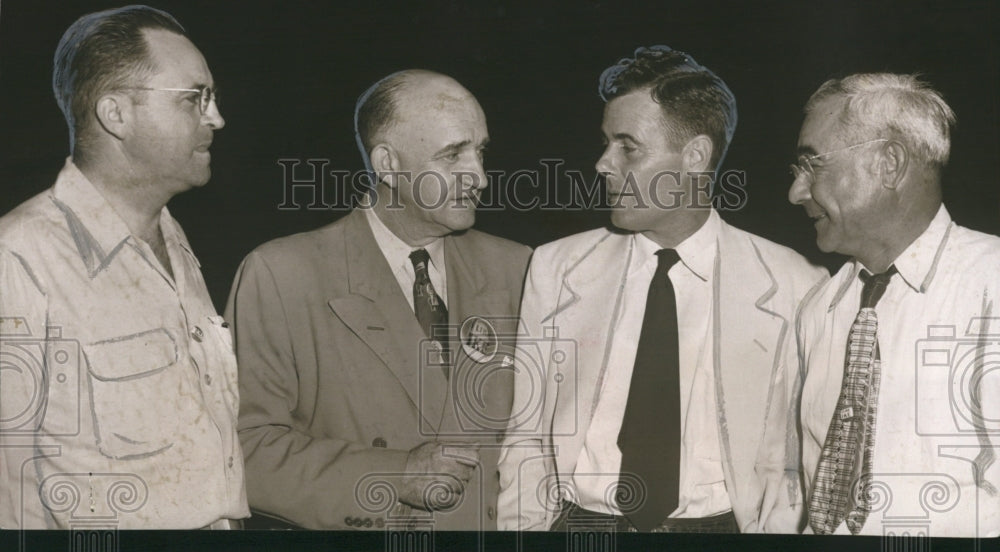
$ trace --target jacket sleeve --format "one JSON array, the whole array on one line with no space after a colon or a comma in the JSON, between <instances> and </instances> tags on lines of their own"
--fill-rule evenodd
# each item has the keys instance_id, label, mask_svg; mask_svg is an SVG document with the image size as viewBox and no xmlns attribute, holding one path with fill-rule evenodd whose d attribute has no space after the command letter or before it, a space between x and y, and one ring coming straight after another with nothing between
<instances>
[{"instance_id":1,"label":"jacket sleeve","mask_svg":"<svg viewBox=\"0 0 1000 552\"><path fill-rule=\"evenodd\" d=\"M345 519L365 512L364 504L393 500L399 494L389 488L393 482L368 481L367 474L403 474L409 451L372 448L342 439L316 437L305 432L294 414L298 406L299 370L294 354L291 331L279 287L264 257L252 252L238 270L226 310L226 319L232 322L238 362L241 404L238 429L246 461L247 489L251 508L288 520L297 525L315 529L349 528Z\"/></svg>"},{"instance_id":2,"label":"jacket sleeve","mask_svg":"<svg viewBox=\"0 0 1000 552\"><path fill-rule=\"evenodd\" d=\"M551 279L550 270L536 252L529 266L520 309L521 330L515 354L514 398L510 421L504 440L499 462L500 489L498 497L498 530L547 530L552 518L553 460L551 439L546 432L548 424L545 418L547 363L543 362L546 345L543 339L542 318L554 294L546 280Z\"/></svg>"},{"instance_id":3,"label":"jacket sleeve","mask_svg":"<svg viewBox=\"0 0 1000 552\"><path fill-rule=\"evenodd\" d=\"M764 494L761 507L759 531L769 533L800 533L805 523L805 509L801 463L800 431L798 425L798 419L801 382L799 334L801 308L819 289L829 277L825 269L807 266L803 268L803 282L796 286L791 305L794 316L785 336L778 369L772 389L773 395L767 418L763 446L768 459L762 466L760 475L764 481Z\"/></svg>"}]
</instances>

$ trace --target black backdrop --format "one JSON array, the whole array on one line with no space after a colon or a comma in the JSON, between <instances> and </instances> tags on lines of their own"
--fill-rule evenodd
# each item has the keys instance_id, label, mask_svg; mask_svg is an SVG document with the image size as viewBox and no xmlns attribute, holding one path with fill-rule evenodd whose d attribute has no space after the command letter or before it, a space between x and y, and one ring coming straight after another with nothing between
<instances>
[{"instance_id":1,"label":"black backdrop","mask_svg":"<svg viewBox=\"0 0 1000 552\"><path fill-rule=\"evenodd\" d=\"M281 210L285 173L279 159L301 159L295 178L310 178L309 159L329 159L326 171L361 169L352 134L354 100L370 83L392 71L413 66L434 69L454 76L477 96L486 112L492 141L486 163L489 171L543 170L542 158L559 158L590 181L601 149L599 130L602 106L595 89L600 70L641 45L661 43L686 51L725 79L737 97L741 119L724 168L745 171L749 201L743 209L723 213L729 222L793 247L814 260L834 266L842 260L816 251L813 229L800 208L787 204L788 171L806 98L826 78L862 71L920 72L944 93L960 119L946 176L945 200L958 222L990 233L1000 233L1000 95L1000 54L996 8L991 2L901 3L846 2L666 3L658 7L626 8L610 1L594 0L570 7L501 3L472 7L457 1L398 6L380 2L348 7L309 2L163 2L154 3L177 16L204 53L224 94L221 109L227 123L213 145L213 177L208 186L180 195L169 205L190 238L217 306L222 308L238 262L254 247L274 237L318 227L344 214L343 210L306 210L308 189L296 196L303 209ZM6 1L0 8L0 214L51 184L68 152L67 131L51 93L51 57L62 32L78 15L120 2ZM604 223L606 212L480 211L477 227L533 246Z\"/></svg>"},{"instance_id":2,"label":"black backdrop","mask_svg":"<svg viewBox=\"0 0 1000 552\"><path fill-rule=\"evenodd\" d=\"M1000 39L997 32L998 8L991 2L780 2L732 3L668 2L656 7L626 8L608 0L590 0L568 7L496 2L474 8L456 0L398 6L373 1L364 6L344 7L314 3L165 1L154 2L180 19L205 55L225 95L221 108L228 124L213 144L213 177L208 186L176 197L170 206L192 241L216 305L222 309L238 262L254 247L274 237L317 227L342 216L343 210L280 210L285 175L279 159L329 159L327 170L355 171L361 168L352 133L353 104L358 94L379 77L401 68L424 67L453 75L478 97L487 115L492 143L486 162L488 170L541 170L540 159L558 158L590 180L601 149L599 127L602 109L595 82L602 69L641 45L663 43L688 52L723 77L737 96L741 119L724 168L746 171L749 202L743 209L722 214L730 222L793 247L813 259L833 267L842 259L817 253L811 222L785 199L802 106L812 91L828 77L863 71L921 72L944 93L960 119L945 180L945 201L960 224L1000 234ZM78 15L122 2L6 0L0 4L0 214L51 185L68 151L66 129L51 93L51 57L62 32ZM606 213L481 211L478 228L534 246L605 222ZM168 550L185 540L166 534L123 536L123 546ZM254 544L259 535L202 536L187 542L210 542L218 550ZM323 546L326 536L297 535L276 543L304 547ZM790 542L742 537L740 548L770 549ZM338 547L382 548L381 536L366 540L336 539ZM706 540L669 540L676 549L699 549ZM497 550L513 547L513 535L490 537ZM876 549L880 541L853 539L851 548ZM936 543L934 548L969 549L959 541ZM534 536L535 544L566 545ZM642 539L643 549L666 540ZM475 543L469 536L457 548Z\"/></svg>"}]
</instances>

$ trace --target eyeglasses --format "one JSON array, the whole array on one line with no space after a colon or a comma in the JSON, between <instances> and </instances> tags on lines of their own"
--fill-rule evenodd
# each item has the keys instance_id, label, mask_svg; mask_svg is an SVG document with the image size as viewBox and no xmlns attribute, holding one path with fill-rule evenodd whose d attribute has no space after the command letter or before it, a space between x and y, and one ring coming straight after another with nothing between
<instances>
[{"instance_id":1,"label":"eyeglasses","mask_svg":"<svg viewBox=\"0 0 1000 552\"><path fill-rule=\"evenodd\" d=\"M884 142L889 140L887 139L879 138L824 153L813 155L801 155L797 158L797 162L789 166L792 176L796 179L804 175L810 180L815 176L815 172L811 162L813 160L860 147L877 142Z\"/></svg>"},{"instance_id":2,"label":"eyeglasses","mask_svg":"<svg viewBox=\"0 0 1000 552\"><path fill-rule=\"evenodd\" d=\"M220 100L218 89L206 86L196 88L160 88L138 87L129 87L124 89L134 90L153 91L184 92L199 93L198 104L201 114L205 115L208 111L210 105L213 101L218 105Z\"/></svg>"}]
</instances>

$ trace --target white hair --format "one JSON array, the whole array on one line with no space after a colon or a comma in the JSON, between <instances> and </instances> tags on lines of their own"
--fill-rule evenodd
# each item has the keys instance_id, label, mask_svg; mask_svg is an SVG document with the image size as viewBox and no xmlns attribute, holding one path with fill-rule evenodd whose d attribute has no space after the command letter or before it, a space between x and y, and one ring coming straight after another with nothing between
<instances>
[{"instance_id":1,"label":"white hair","mask_svg":"<svg viewBox=\"0 0 1000 552\"><path fill-rule=\"evenodd\" d=\"M944 166L948 161L950 150L950 130L956 121L954 113L944 100L941 94L914 75L883 73L853 74L845 78L828 80L814 93L805 106L807 115L822 100L835 96L844 97L844 107L840 117L843 139L855 142L883 138L899 140L909 147L916 157L930 164Z\"/></svg>"}]
</instances>

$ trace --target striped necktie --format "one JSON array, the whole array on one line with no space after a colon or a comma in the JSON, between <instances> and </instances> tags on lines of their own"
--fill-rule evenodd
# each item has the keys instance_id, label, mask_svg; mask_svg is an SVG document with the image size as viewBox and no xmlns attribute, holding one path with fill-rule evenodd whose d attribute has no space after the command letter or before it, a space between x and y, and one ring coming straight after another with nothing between
<instances>
[{"instance_id":1,"label":"striped necktie","mask_svg":"<svg viewBox=\"0 0 1000 552\"><path fill-rule=\"evenodd\" d=\"M447 327L448 321L448 312L444 303L435 290L430 278L428 269L429 255L425 249L419 249L412 252L409 256L414 268L415 275L413 291L414 312L426 336L439 345L442 351L448 351ZM442 369L447 379L450 371L447 363L442 363Z\"/></svg>"}]
</instances>

